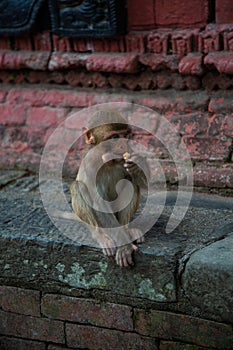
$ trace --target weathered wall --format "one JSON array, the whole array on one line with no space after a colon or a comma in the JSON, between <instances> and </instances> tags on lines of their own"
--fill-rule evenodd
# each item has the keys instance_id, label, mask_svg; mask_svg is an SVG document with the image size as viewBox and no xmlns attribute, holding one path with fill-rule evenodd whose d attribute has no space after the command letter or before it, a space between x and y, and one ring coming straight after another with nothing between
<instances>
[{"instance_id":1,"label":"weathered wall","mask_svg":"<svg viewBox=\"0 0 233 350\"><path fill-rule=\"evenodd\" d=\"M196 186L225 189L233 187L232 162L232 155L231 151L233 132L232 96L231 92L180 92L173 90L154 92L131 92L126 95L123 91L113 92L86 90L81 89L63 88L33 85L27 86L19 86L5 85L1 90L0 116L1 124L1 147L0 151L1 159L1 167L12 169L27 169L31 171L38 171L42 150L52 131L73 112L95 104L113 101L118 102L132 102L152 108L166 117L179 131L194 162L194 178ZM80 139L76 148L72 148L66 160L65 176L74 177L80 162L80 153L77 149L82 149L83 145ZM166 153L162 147L154 144L155 153L161 158L160 163L167 165ZM64 134L69 136L71 132L75 134L80 129L78 125L65 123ZM173 182L172 175L167 177ZM143 118L143 114L137 117Z\"/></svg>"},{"instance_id":2,"label":"weathered wall","mask_svg":"<svg viewBox=\"0 0 233 350\"><path fill-rule=\"evenodd\" d=\"M15 350L57 350L80 349L84 348L96 350L123 349L168 350L187 349L191 350L212 349L231 349L232 339L232 329L230 325L207 320L182 314L160 311L148 311L122 304L101 302L90 299L66 296L67 295L41 293L35 290L10 287L0 287L2 312L0 310L0 320L2 327L1 332L6 335L0 338L1 350Z\"/></svg>"},{"instance_id":3,"label":"weathered wall","mask_svg":"<svg viewBox=\"0 0 233 350\"><path fill-rule=\"evenodd\" d=\"M138 245L139 251L134 254L134 266L130 268L119 268L113 259L109 259L102 254L101 250L87 245L90 238L84 226L77 221L63 220L56 226L52 223L45 210L40 194L37 176L25 176L25 172L19 171L0 172L0 204L1 220L0 251L0 350L62 349L107 349L192 350L210 349L221 350L231 350L233 341L233 204L231 198L194 194L184 220L171 233L166 233L165 229L177 196L170 193L162 215L151 229L145 236L145 242ZM155 213L159 194L152 199L150 210ZM69 198L68 183L62 183ZM58 200L58 210L62 201ZM50 193L54 194L54 186Z\"/></svg>"},{"instance_id":4,"label":"weathered wall","mask_svg":"<svg viewBox=\"0 0 233 350\"><path fill-rule=\"evenodd\" d=\"M232 103L233 73L233 48L232 44L233 30L231 4L227 1L214 3L206 1L179 1L175 3L146 0L142 5L140 1L128 1L128 31L127 35L104 39L72 38L63 38L53 34L49 31L26 33L18 37L0 37L0 68L1 94L0 98L1 168L22 168L37 172L43 147L54 128L72 112L98 103L114 101L125 101L137 103L147 106L164 115L177 129L186 144L194 164L195 185L213 188L232 188L232 173L233 111ZM71 151L67 166L68 172L73 177L79 163L77 152ZM155 151L161 159L161 152L157 147Z\"/></svg>"}]
</instances>

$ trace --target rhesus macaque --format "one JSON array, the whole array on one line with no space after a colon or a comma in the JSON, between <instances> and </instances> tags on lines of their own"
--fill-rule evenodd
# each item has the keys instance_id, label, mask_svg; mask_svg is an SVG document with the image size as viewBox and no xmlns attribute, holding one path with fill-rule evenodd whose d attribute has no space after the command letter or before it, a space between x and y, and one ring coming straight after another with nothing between
<instances>
[{"instance_id":1,"label":"rhesus macaque","mask_svg":"<svg viewBox=\"0 0 233 350\"><path fill-rule=\"evenodd\" d=\"M130 154L131 150L128 144L131 133L131 129L124 118L116 111L107 110L96 112L91 119L89 124L85 131L86 150L85 151L86 156L83 160L76 179L71 185L72 206L75 213L80 219L89 225L93 237L99 244L102 248L105 255L110 257L115 256L116 263L122 267L133 266L133 252L139 250L133 242L139 243L143 241L143 234L138 228L128 228L127 225L133 217L138 208L140 200L140 188L147 188L147 177L149 173L149 168L145 159L135 154ZM130 203L118 209L114 209L113 203L117 200L118 195L123 194L127 197L126 182L120 181L125 179L132 184L133 190ZM98 197L92 189L96 185L96 193L100 195L103 201L99 201ZM115 236L110 232L113 228L117 230ZM95 175L96 183L92 183L93 175ZM98 164L98 170L97 174L93 174L96 168Z\"/></svg>"}]
</instances>

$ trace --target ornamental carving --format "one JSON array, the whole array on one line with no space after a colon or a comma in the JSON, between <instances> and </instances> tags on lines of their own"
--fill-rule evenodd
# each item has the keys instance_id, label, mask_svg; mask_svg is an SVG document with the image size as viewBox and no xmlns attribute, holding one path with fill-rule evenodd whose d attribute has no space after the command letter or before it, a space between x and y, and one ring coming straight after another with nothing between
<instances>
[{"instance_id":1,"label":"ornamental carving","mask_svg":"<svg viewBox=\"0 0 233 350\"><path fill-rule=\"evenodd\" d=\"M126 0L47 0L46 2L42 0L26 0L22 1L16 0L0 0L0 34L11 35L19 35L28 31L36 31L40 30L39 25L46 22L47 29L51 29L53 33L63 36L76 37L107 37L125 33L126 27ZM50 21L46 21L50 17ZM51 28L49 23L51 21Z\"/></svg>"}]
</instances>

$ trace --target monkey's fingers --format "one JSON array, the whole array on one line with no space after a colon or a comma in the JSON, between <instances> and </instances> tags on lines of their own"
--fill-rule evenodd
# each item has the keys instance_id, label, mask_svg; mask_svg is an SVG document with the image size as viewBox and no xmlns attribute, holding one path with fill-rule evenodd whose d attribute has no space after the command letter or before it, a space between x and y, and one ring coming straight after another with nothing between
<instances>
[{"instance_id":1,"label":"monkey's fingers","mask_svg":"<svg viewBox=\"0 0 233 350\"><path fill-rule=\"evenodd\" d=\"M137 246L133 244L129 244L122 247L118 248L115 260L116 260L116 263L121 267L129 267L134 265L133 258L133 252L138 250L138 248Z\"/></svg>"},{"instance_id":2,"label":"monkey's fingers","mask_svg":"<svg viewBox=\"0 0 233 350\"><path fill-rule=\"evenodd\" d=\"M139 173L140 171L140 169L137 164L136 164L131 161L126 161L128 162L125 162L124 166L127 172L129 172L131 174L135 174L135 175Z\"/></svg>"}]
</instances>

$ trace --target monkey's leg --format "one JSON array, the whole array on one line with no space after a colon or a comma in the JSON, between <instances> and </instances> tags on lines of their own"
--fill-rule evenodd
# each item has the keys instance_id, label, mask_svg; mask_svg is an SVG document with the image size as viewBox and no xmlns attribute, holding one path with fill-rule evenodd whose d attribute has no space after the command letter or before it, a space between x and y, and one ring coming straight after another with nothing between
<instances>
[{"instance_id":1,"label":"monkey's leg","mask_svg":"<svg viewBox=\"0 0 233 350\"><path fill-rule=\"evenodd\" d=\"M139 241L141 242L143 236L141 230L140 230L136 228L132 228L126 230L128 236L128 240L130 243L122 245L123 246L118 247L116 255L116 261L118 265L122 266L126 266L133 265L133 252L138 250L137 246L131 242L140 240ZM134 195L130 203L121 211L117 214L118 219L120 224L125 225L127 225L130 221L137 210L139 205L140 195L139 188L136 186L134 186Z\"/></svg>"},{"instance_id":2,"label":"monkey's leg","mask_svg":"<svg viewBox=\"0 0 233 350\"><path fill-rule=\"evenodd\" d=\"M74 181L71 185L72 206L75 213L81 220L90 225L89 228L91 232L93 239L98 242L103 250L103 253L108 256L112 256L115 255L117 245L113 237L111 237L107 229L115 228L119 227L119 223L113 213L105 212L103 207L103 212L93 209L93 201L90 196L87 188L85 184L79 181Z\"/></svg>"},{"instance_id":3,"label":"monkey's leg","mask_svg":"<svg viewBox=\"0 0 233 350\"><path fill-rule=\"evenodd\" d=\"M139 206L140 198L140 193L138 188L135 184L134 187L134 195L131 201L128 205L128 206L118 213L118 218L119 222L123 225L126 225L131 221ZM132 242L135 241L138 243L142 243L144 241L144 237L142 232L140 229L136 228L131 228L127 230L128 232L129 238Z\"/></svg>"}]
</instances>

